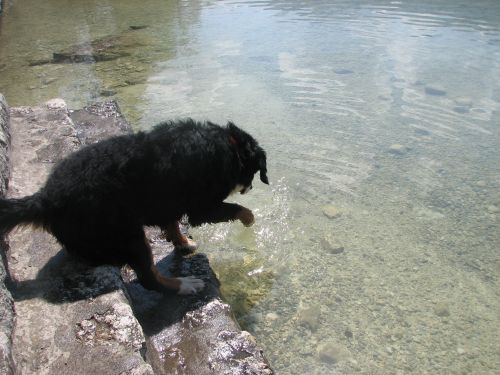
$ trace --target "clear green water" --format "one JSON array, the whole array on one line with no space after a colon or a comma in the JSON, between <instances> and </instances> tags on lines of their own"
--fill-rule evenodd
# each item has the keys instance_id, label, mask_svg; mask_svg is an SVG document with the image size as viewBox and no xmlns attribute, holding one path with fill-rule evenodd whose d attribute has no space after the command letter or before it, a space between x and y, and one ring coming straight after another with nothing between
<instances>
[{"instance_id":1,"label":"clear green water","mask_svg":"<svg viewBox=\"0 0 500 375\"><path fill-rule=\"evenodd\" d=\"M203 227L192 232L220 275L226 299L232 303L244 328L256 336L278 374L498 374L500 367L499 342L500 312L499 294L500 248L500 3L496 1L262 1L65 1L11 0L6 2L0 26L0 90L12 105L37 104L54 97L63 97L73 109L112 94L136 129L146 129L161 119L189 116L221 122L231 119L254 135L269 153L270 188L259 183L249 196L235 198L255 211L258 223L249 230L235 223ZM94 64L52 64L29 66L29 62L44 59L69 45L117 34L129 56ZM323 211L333 205L338 216L329 219ZM131 32L126 30L132 25L149 27Z\"/></svg>"}]
</instances>

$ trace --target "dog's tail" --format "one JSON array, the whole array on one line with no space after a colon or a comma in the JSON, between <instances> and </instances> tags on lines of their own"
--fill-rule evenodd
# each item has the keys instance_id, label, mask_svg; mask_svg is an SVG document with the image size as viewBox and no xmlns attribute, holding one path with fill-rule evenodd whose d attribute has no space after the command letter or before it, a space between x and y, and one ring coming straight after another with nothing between
<instances>
[{"instance_id":1,"label":"dog's tail","mask_svg":"<svg viewBox=\"0 0 500 375\"><path fill-rule=\"evenodd\" d=\"M43 226L43 209L41 200L38 194L34 194L34 195L16 199L8 199L0 198L0 234L4 234L8 232L18 225L26 225Z\"/></svg>"}]
</instances>

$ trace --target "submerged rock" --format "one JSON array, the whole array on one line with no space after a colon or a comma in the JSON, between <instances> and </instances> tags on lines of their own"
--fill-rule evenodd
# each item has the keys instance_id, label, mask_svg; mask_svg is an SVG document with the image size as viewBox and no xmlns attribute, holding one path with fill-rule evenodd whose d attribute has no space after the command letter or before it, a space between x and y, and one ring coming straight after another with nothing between
<instances>
[{"instance_id":1,"label":"submerged rock","mask_svg":"<svg viewBox=\"0 0 500 375\"><path fill-rule=\"evenodd\" d=\"M52 61L52 59L46 58L41 58L43 59L38 59L30 60L28 63L29 66L37 66L41 65L50 64Z\"/></svg>"},{"instance_id":2,"label":"submerged rock","mask_svg":"<svg viewBox=\"0 0 500 375\"><path fill-rule=\"evenodd\" d=\"M401 144L393 144L389 147L388 152L395 155L401 155L399 156L406 154L409 150L409 148L408 147Z\"/></svg>"},{"instance_id":3,"label":"submerged rock","mask_svg":"<svg viewBox=\"0 0 500 375\"><path fill-rule=\"evenodd\" d=\"M113 96L117 94L117 91L112 89L104 89L100 91L100 95L104 97L108 97Z\"/></svg>"},{"instance_id":4,"label":"submerged rock","mask_svg":"<svg viewBox=\"0 0 500 375\"><path fill-rule=\"evenodd\" d=\"M102 61L108 61L117 59L121 57L129 56L131 53L123 49L125 47L122 43L122 38L119 36L109 36L89 42L86 42L69 47L68 49L53 53L53 58L51 62L56 63L92 63Z\"/></svg>"},{"instance_id":5,"label":"submerged rock","mask_svg":"<svg viewBox=\"0 0 500 375\"><path fill-rule=\"evenodd\" d=\"M122 57L130 56L136 47L144 45L144 43L135 31L145 27L139 27L133 28L120 34L102 37L94 40L73 45L63 50L54 52L52 58L48 58L36 59L29 62L30 66L42 65L52 63L94 63L102 61L106 61L115 60Z\"/></svg>"},{"instance_id":6,"label":"submerged rock","mask_svg":"<svg viewBox=\"0 0 500 375\"><path fill-rule=\"evenodd\" d=\"M314 331L318 329L320 325L320 315L321 313L320 306L305 306L300 308L298 312L297 317L298 324L306 327Z\"/></svg>"},{"instance_id":7,"label":"submerged rock","mask_svg":"<svg viewBox=\"0 0 500 375\"><path fill-rule=\"evenodd\" d=\"M445 317L450 316L450 312L448 303L444 302L440 302L436 304L434 308L434 312L437 316L441 317Z\"/></svg>"},{"instance_id":8,"label":"submerged rock","mask_svg":"<svg viewBox=\"0 0 500 375\"><path fill-rule=\"evenodd\" d=\"M460 98L455 98L455 103L457 106L470 108L473 104L473 102L472 98L468 97L458 97Z\"/></svg>"},{"instance_id":9,"label":"submerged rock","mask_svg":"<svg viewBox=\"0 0 500 375\"><path fill-rule=\"evenodd\" d=\"M344 252L344 247L337 241L336 241L334 237L330 235L326 235L326 236L320 239L320 244L322 248L326 251L331 254L340 254Z\"/></svg>"},{"instance_id":10,"label":"submerged rock","mask_svg":"<svg viewBox=\"0 0 500 375\"><path fill-rule=\"evenodd\" d=\"M279 315L273 312L269 312L271 313L266 314L265 318L267 322L272 322L276 321L279 317Z\"/></svg>"},{"instance_id":11,"label":"submerged rock","mask_svg":"<svg viewBox=\"0 0 500 375\"><path fill-rule=\"evenodd\" d=\"M456 112L460 114L465 114L470 112L470 109L468 107L460 106L456 106L452 109Z\"/></svg>"},{"instance_id":12,"label":"submerged rock","mask_svg":"<svg viewBox=\"0 0 500 375\"><path fill-rule=\"evenodd\" d=\"M414 130L415 134L419 136L428 136L432 133L428 130L423 128L416 127Z\"/></svg>"},{"instance_id":13,"label":"submerged rock","mask_svg":"<svg viewBox=\"0 0 500 375\"><path fill-rule=\"evenodd\" d=\"M342 75L345 75L354 73L354 71L347 69L338 69L334 71L336 74Z\"/></svg>"},{"instance_id":14,"label":"submerged rock","mask_svg":"<svg viewBox=\"0 0 500 375\"><path fill-rule=\"evenodd\" d=\"M493 205L489 205L487 208L487 211L492 214L495 214L499 212L499 208L497 206Z\"/></svg>"},{"instance_id":15,"label":"submerged rock","mask_svg":"<svg viewBox=\"0 0 500 375\"><path fill-rule=\"evenodd\" d=\"M134 30L139 30L144 29L148 27L147 25L133 25L129 26L129 29Z\"/></svg>"},{"instance_id":16,"label":"submerged rock","mask_svg":"<svg viewBox=\"0 0 500 375\"><path fill-rule=\"evenodd\" d=\"M337 218L341 216L341 211L336 207L332 205L327 205L322 208L322 213L330 219L332 219Z\"/></svg>"},{"instance_id":17,"label":"submerged rock","mask_svg":"<svg viewBox=\"0 0 500 375\"><path fill-rule=\"evenodd\" d=\"M348 339L352 339L353 337L353 333L349 328L344 331L344 336L348 338Z\"/></svg>"},{"instance_id":18,"label":"submerged rock","mask_svg":"<svg viewBox=\"0 0 500 375\"><path fill-rule=\"evenodd\" d=\"M444 89L433 86L426 86L425 89L425 93L432 96L444 96L446 95L446 91Z\"/></svg>"},{"instance_id":19,"label":"submerged rock","mask_svg":"<svg viewBox=\"0 0 500 375\"><path fill-rule=\"evenodd\" d=\"M320 360L327 363L334 364L338 362L347 358L348 354L348 349L342 344L331 341L327 341L320 344L317 349L317 354Z\"/></svg>"}]
</instances>

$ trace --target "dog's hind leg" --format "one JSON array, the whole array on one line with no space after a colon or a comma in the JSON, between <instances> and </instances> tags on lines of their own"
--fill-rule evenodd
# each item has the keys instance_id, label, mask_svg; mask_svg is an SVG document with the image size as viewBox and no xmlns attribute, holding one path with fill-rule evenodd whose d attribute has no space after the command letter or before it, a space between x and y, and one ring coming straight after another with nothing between
<instances>
[{"instance_id":1,"label":"dog's hind leg","mask_svg":"<svg viewBox=\"0 0 500 375\"><path fill-rule=\"evenodd\" d=\"M135 239L127 243L125 251L127 255L127 263L133 268L137 275L138 279L142 286L148 289L163 292L176 292L181 295L194 294L200 291L204 288L204 282L192 276L188 277L171 278L161 275L154 263L151 249L144 238L140 239Z\"/></svg>"},{"instance_id":2,"label":"dog's hind leg","mask_svg":"<svg viewBox=\"0 0 500 375\"><path fill-rule=\"evenodd\" d=\"M179 221L175 221L168 224L164 227L164 231L166 232L166 236L167 240L172 242L174 246L174 250L179 253L184 254L189 253L193 253L197 248L197 244L192 240L187 237L181 233L179 226Z\"/></svg>"}]
</instances>

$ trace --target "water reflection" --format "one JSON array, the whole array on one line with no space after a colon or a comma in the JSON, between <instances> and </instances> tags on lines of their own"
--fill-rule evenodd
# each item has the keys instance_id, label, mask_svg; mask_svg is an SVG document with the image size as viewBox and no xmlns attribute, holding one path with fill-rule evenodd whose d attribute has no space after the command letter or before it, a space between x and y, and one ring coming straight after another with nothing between
<instances>
[{"instance_id":1,"label":"water reflection","mask_svg":"<svg viewBox=\"0 0 500 375\"><path fill-rule=\"evenodd\" d=\"M237 199L256 211L257 225L249 231L234 224L204 227L193 232L219 273L227 299L236 307L240 321L261 341L279 374L368 373L493 373L500 365L495 348L499 323L498 283L500 231L498 220L500 205L499 153L500 73L500 4L495 1L353 1L243 1L174 2L152 1L140 5L132 1L82 1L71 4L71 12L58 2L15 1L7 10L0 29L0 89L12 104L32 104L56 96L63 96L73 107L112 94L138 130L166 118L190 116L223 122L230 118L253 134L268 151L271 190L258 184L251 194ZM94 64L27 66L30 60L43 58L70 45L128 31L130 25L148 25L140 32L142 43L129 56Z\"/></svg>"}]
</instances>

